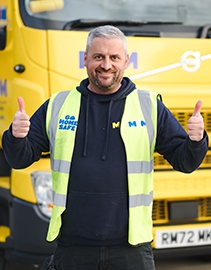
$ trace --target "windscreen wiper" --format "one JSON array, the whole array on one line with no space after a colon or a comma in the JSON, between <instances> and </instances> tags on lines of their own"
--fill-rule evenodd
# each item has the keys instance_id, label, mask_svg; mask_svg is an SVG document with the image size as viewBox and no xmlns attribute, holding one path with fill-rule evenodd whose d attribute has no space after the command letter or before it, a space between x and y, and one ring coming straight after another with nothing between
<instances>
[{"instance_id":1,"label":"windscreen wiper","mask_svg":"<svg viewBox=\"0 0 211 270\"><path fill-rule=\"evenodd\" d=\"M79 20L75 20L67 22L63 27L62 30L68 30L81 29L87 27L96 27L104 25L108 25L123 26L139 26L145 24L145 22L143 21L130 21L112 20L105 20L87 19L77 19Z\"/></svg>"},{"instance_id":2,"label":"windscreen wiper","mask_svg":"<svg viewBox=\"0 0 211 270\"><path fill-rule=\"evenodd\" d=\"M135 20L129 20L125 21L119 20L105 20L87 19L77 19L79 20L75 20L67 22L63 27L62 30L69 30L82 29L88 27L96 27L104 25L113 25L118 27L119 26L139 26L153 24L157 25L160 24L182 24L182 22L169 22L157 21L153 21L147 22L149 21Z\"/></svg>"}]
</instances>

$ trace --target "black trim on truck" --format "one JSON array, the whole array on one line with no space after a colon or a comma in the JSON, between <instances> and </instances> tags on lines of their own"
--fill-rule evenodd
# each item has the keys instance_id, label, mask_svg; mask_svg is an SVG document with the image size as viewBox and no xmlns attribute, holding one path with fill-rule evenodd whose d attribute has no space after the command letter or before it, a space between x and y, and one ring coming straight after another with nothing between
<instances>
[{"instance_id":1,"label":"black trim on truck","mask_svg":"<svg viewBox=\"0 0 211 270\"><path fill-rule=\"evenodd\" d=\"M155 255L155 260L157 259L176 258L186 257L197 256L204 256L209 255L210 257L211 251L211 245L207 245L205 246L199 246L180 248L159 249L153 249L154 257Z\"/></svg>"},{"instance_id":2,"label":"black trim on truck","mask_svg":"<svg viewBox=\"0 0 211 270\"><path fill-rule=\"evenodd\" d=\"M56 242L50 243L46 241L46 235L49 221L48 218L44 218L39 212L36 205L24 201L17 198L13 198L12 200L10 212L10 222L11 236L8 237L5 246L9 248L5 248L5 258L11 262L15 262L27 264L39 264L43 262L45 258L54 253Z\"/></svg>"},{"instance_id":3,"label":"black trim on truck","mask_svg":"<svg viewBox=\"0 0 211 270\"><path fill-rule=\"evenodd\" d=\"M2 27L0 27L0 50L3 50L5 48L6 44L6 26Z\"/></svg>"}]
</instances>

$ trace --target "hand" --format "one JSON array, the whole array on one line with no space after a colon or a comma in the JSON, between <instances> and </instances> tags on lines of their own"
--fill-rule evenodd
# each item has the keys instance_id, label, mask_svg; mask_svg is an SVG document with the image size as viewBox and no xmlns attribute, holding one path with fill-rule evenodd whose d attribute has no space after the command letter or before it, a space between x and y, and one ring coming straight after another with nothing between
<instances>
[{"instance_id":1,"label":"hand","mask_svg":"<svg viewBox=\"0 0 211 270\"><path fill-rule=\"evenodd\" d=\"M195 141L199 141L203 138L204 130L204 123L202 115L200 114L200 110L202 106L202 101L200 100L196 103L195 108L193 114L188 121L188 133L190 140Z\"/></svg>"},{"instance_id":2,"label":"hand","mask_svg":"<svg viewBox=\"0 0 211 270\"><path fill-rule=\"evenodd\" d=\"M25 109L25 105L24 101L20 96L18 99L19 110L15 113L14 119L12 125L12 133L14 137L19 138L23 138L27 136L29 129L30 125L29 116L26 114Z\"/></svg>"}]
</instances>

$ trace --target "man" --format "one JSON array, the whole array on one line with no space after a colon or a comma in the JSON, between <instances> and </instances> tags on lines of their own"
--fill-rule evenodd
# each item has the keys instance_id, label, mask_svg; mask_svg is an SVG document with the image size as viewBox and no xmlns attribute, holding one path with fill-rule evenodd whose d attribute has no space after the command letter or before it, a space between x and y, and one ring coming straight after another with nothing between
<instances>
[{"instance_id":1,"label":"man","mask_svg":"<svg viewBox=\"0 0 211 270\"><path fill-rule=\"evenodd\" d=\"M54 193L54 205L47 238L48 241L56 240L58 245L54 257L54 262L56 269L68 269L92 270L96 269L121 270L151 270L155 269L151 246L152 238L152 221L151 216L153 196L153 154L155 149L166 158L175 170L187 173L194 171L201 163L208 149L208 140L200 110L202 102L198 101L188 124L188 135L170 112L157 97L157 94L139 90L128 78L123 77L124 72L128 65L128 56L125 36L119 29L112 26L102 26L90 31L88 38L84 60L88 75L75 90L56 93L37 110L30 120L26 113L23 98L18 99L19 109L9 130L4 133L3 144L5 155L10 165L15 168L23 168L28 166L39 159L42 152L51 151L51 162ZM139 121L140 125L136 127L130 123L135 120Z\"/></svg>"}]
</instances>

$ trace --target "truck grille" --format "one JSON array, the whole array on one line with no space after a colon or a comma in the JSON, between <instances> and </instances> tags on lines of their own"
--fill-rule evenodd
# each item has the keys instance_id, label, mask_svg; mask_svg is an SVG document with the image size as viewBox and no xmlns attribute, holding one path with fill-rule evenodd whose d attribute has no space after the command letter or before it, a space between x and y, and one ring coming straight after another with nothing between
<instances>
[{"instance_id":1,"label":"truck grille","mask_svg":"<svg viewBox=\"0 0 211 270\"><path fill-rule=\"evenodd\" d=\"M171 110L171 111L173 114L181 124L186 131L187 129L188 120L192 115L192 111L183 109L185 110L181 111L177 111ZM171 165L161 156L157 153L155 153L154 158L154 169L157 170L161 170L172 169ZM203 117L205 126L205 130L209 133L211 133L211 112L206 110L201 113ZM205 158L200 166L200 168L206 168L211 167L211 150L209 150Z\"/></svg>"},{"instance_id":2,"label":"truck grille","mask_svg":"<svg viewBox=\"0 0 211 270\"><path fill-rule=\"evenodd\" d=\"M178 111L174 111L172 110L173 115L176 117L183 127L183 128L187 130L188 119L192 116L192 111L188 110ZM204 120L205 128L207 132L211 132L211 112L209 111L204 111L200 114L202 114Z\"/></svg>"},{"instance_id":3,"label":"truck grille","mask_svg":"<svg viewBox=\"0 0 211 270\"><path fill-rule=\"evenodd\" d=\"M152 219L154 224L164 224L170 222L169 217L168 200L154 200L153 203ZM206 198L200 198L196 200L198 203L198 218L193 220L193 222L199 221L206 221L211 220L211 196ZM193 111L188 110L176 111L171 110L174 115L178 120L181 124L186 131L187 129L188 120L191 116ZM155 171L172 170L171 166L162 156L155 152L154 157L154 161ZM211 112L206 110L202 112L203 119L204 117L205 130L211 134ZM211 150L210 148L200 167L201 168L211 168ZM197 187L198 181L195 183L193 178L189 187L190 182L183 183L183 188L189 190L192 186ZM173 189L176 190L181 188L181 184L178 180L170 184ZM163 183L162 188L162 192L167 184ZM205 178L205 187L208 188L207 183ZM155 188L159 191L161 187L157 186ZM200 184L202 185L203 180Z\"/></svg>"},{"instance_id":4,"label":"truck grille","mask_svg":"<svg viewBox=\"0 0 211 270\"><path fill-rule=\"evenodd\" d=\"M154 224L167 223L169 222L168 209L168 202L164 200L155 200L153 203L152 219ZM203 198L198 200L198 217L197 221L202 221L211 220L211 198Z\"/></svg>"},{"instance_id":5,"label":"truck grille","mask_svg":"<svg viewBox=\"0 0 211 270\"><path fill-rule=\"evenodd\" d=\"M206 217L211 217L211 198L203 198L205 199L200 199L199 201L199 205L200 209L199 210L200 216L201 218Z\"/></svg>"}]
</instances>

